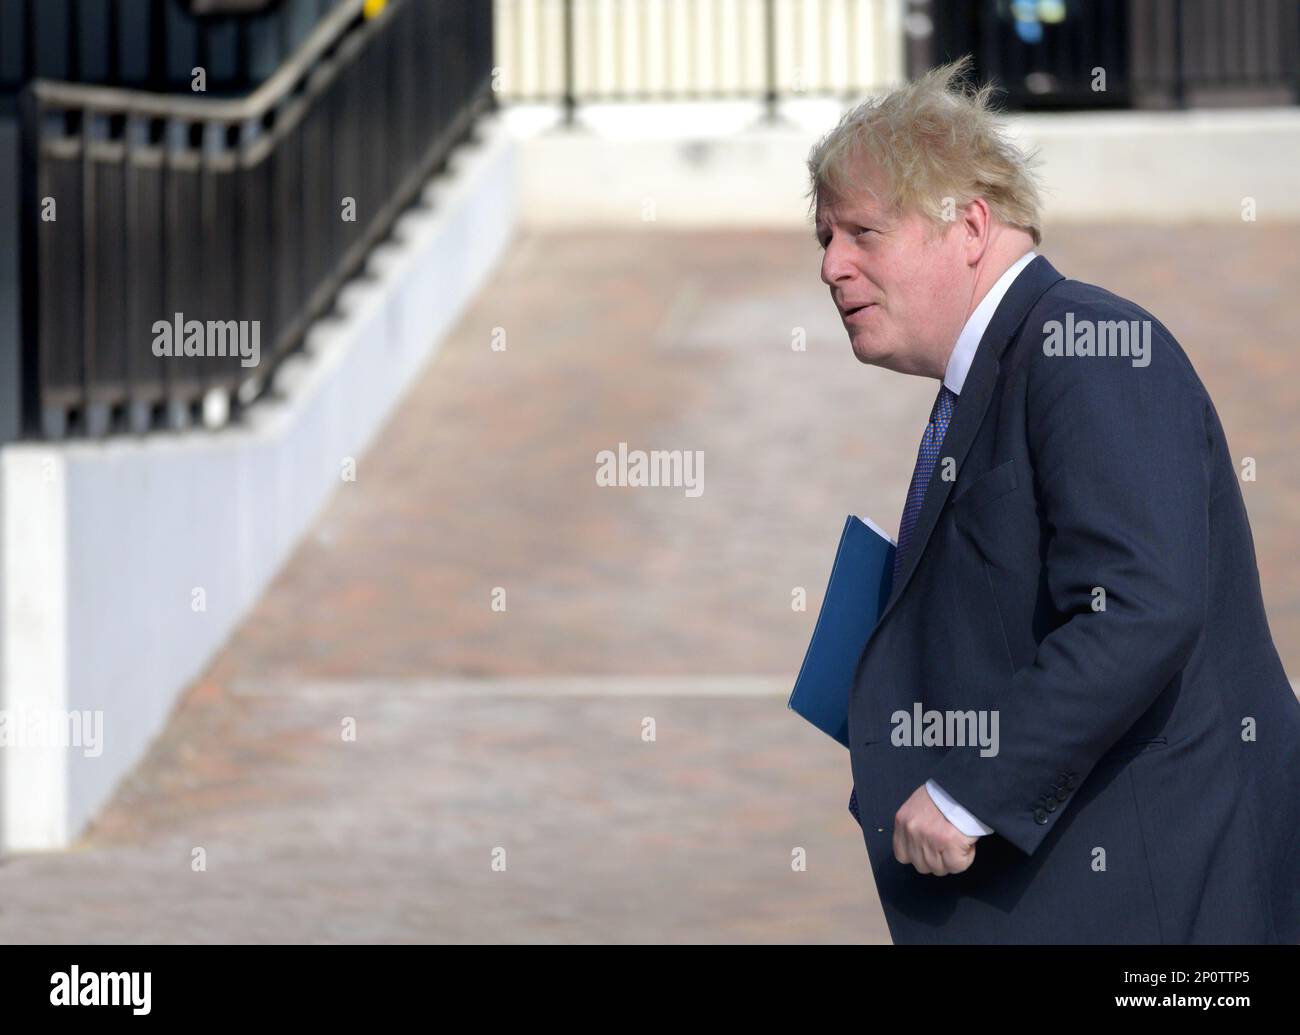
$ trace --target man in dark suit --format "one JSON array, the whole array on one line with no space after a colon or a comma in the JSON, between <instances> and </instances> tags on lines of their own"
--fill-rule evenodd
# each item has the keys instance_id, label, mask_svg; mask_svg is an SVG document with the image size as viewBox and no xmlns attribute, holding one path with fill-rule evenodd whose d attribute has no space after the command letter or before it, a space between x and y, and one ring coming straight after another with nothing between
<instances>
[{"instance_id":1,"label":"man in dark suit","mask_svg":"<svg viewBox=\"0 0 1300 1035\"><path fill-rule=\"evenodd\" d=\"M1037 192L1024 158L1000 133L982 92L961 87L959 62L847 115L809 157L823 274L861 362L941 380L904 506L892 595L860 659L848 709L853 799L885 914L895 943L1300 943L1300 709L1270 636L1237 468L1209 395L1173 335L1142 308L1103 289L1066 279L1041 255Z\"/></svg>"}]
</instances>

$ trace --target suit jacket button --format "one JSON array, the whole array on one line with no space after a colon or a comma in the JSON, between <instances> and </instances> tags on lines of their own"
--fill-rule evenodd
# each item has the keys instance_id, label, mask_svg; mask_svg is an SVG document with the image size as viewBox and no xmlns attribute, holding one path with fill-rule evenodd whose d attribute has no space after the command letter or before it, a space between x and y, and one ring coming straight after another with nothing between
<instances>
[{"instance_id":1,"label":"suit jacket button","mask_svg":"<svg viewBox=\"0 0 1300 1035\"><path fill-rule=\"evenodd\" d=\"M1053 787L1058 790L1066 785L1068 778L1066 774L1062 773L1057 776L1054 782Z\"/></svg>"},{"instance_id":2,"label":"suit jacket button","mask_svg":"<svg viewBox=\"0 0 1300 1035\"><path fill-rule=\"evenodd\" d=\"M1077 784L1077 777L1073 774L1069 774L1066 783L1066 788L1071 790L1075 788Z\"/></svg>"},{"instance_id":3,"label":"suit jacket button","mask_svg":"<svg viewBox=\"0 0 1300 1035\"><path fill-rule=\"evenodd\" d=\"M1045 825L1048 820L1048 814L1044 809L1040 808L1035 810L1034 817L1036 823L1040 825Z\"/></svg>"},{"instance_id":4,"label":"suit jacket button","mask_svg":"<svg viewBox=\"0 0 1300 1035\"><path fill-rule=\"evenodd\" d=\"M1066 787L1062 787L1057 790L1055 797L1058 802L1064 802L1068 797L1070 792Z\"/></svg>"},{"instance_id":5,"label":"suit jacket button","mask_svg":"<svg viewBox=\"0 0 1300 1035\"><path fill-rule=\"evenodd\" d=\"M1045 807L1047 812L1054 813L1059 806L1057 801L1053 798L1050 798L1047 802Z\"/></svg>"}]
</instances>

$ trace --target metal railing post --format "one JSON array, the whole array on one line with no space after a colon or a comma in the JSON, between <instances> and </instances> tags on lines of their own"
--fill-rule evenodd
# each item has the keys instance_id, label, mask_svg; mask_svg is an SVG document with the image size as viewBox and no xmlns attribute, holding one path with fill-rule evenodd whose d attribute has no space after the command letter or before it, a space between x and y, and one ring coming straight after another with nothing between
<instances>
[{"instance_id":1,"label":"metal railing post","mask_svg":"<svg viewBox=\"0 0 1300 1035\"><path fill-rule=\"evenodd\" d=\"M576 118L576 102L574 56L574 36L575 32L574 19L574 0L563 0L564 8L563 54L564 82L563 105L565 126L573 126Z\"/></svg>"},{"instance_id":2,"label":"metal railing post","mask_svg":"<svg viewBox=\"0 0 1300 1035\"><path fill-rule=\"evenodd\" d=\"M764 0L765 90L765 103L766 119L772 123L778 120L777 54L776 47L776 0Z\"/></svg>"}]
</instances>

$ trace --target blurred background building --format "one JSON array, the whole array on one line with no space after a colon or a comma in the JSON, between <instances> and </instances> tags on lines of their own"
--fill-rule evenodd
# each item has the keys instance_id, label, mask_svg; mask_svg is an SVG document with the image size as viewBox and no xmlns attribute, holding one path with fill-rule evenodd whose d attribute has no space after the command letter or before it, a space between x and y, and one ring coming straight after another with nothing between
<instances>
[{"instance_id":1,"label":"blurred background building","mask_svg":"<svg viewBox=\"0 0 1300 1035\"><path fill-rule=\"evenodd\" d=\"M848 762L784 710L846 510L895 528L929 389L855 366L817 274L803 164L810 146L851 104L965 53L998 89L1013 135L1040 154L1049 229L1043 250L1062 271L1130 295L1166 321L1187 347L1224 416L1230 443L1261 472L1245 483L1275 636L1287 664L1300 662L1300 576L1290 546L1300 495L1287 425L1300 381L1290 297L1300 212L1300 4L1265 0L0 0L0 696L12 741L0 745L0 893L14 903L0 937L185 937L162 918L184 914L231 938L881 939L883 930L846 800ZM220 909L176 874L175 847L225 840L251 875L323 857L390 868L390 910L354 911L325 871L304 882L287 925L265 921L266 898ZM619 443L706 450L710 486L699 501L628 489L593 493L592 456ZM70 885L155 917L149 927L128 919L48 921L49 904ZM102 715L102 751L13 741L14 731ZM651 711L678 734L649 764L619 739ZM227 344L225 355L158 355L158 321ZM504 893L477 865L516 836L526 871ZM792 887L788 846L810 842L836 863ZM338 717L357 715L373 746L336 757ZM122 882L92 885L86 874L112 856ZM401 850L378 861L368 853L401 825ZM57 865L29 850L82 847ZM257 361L232 347L257 329Z\"/></svg>"}]
</instances>

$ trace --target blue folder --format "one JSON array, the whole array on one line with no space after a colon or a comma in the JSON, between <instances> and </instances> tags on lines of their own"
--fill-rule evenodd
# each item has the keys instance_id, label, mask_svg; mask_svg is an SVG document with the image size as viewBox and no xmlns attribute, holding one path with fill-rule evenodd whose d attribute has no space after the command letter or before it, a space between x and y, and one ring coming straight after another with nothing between
<instances>
[{"instance_id":1,"label":"blue folder","mask_svg":"<svg viewBox=\"0 0 1300 1035\"><path fill-rule=\"evenodd\" d=\"M896 544L876 527L851 515L846 520L821 610L788 707L848 748L847 711L852 683L862 651L890 595Z\"/></svg>"}]
</instances>

